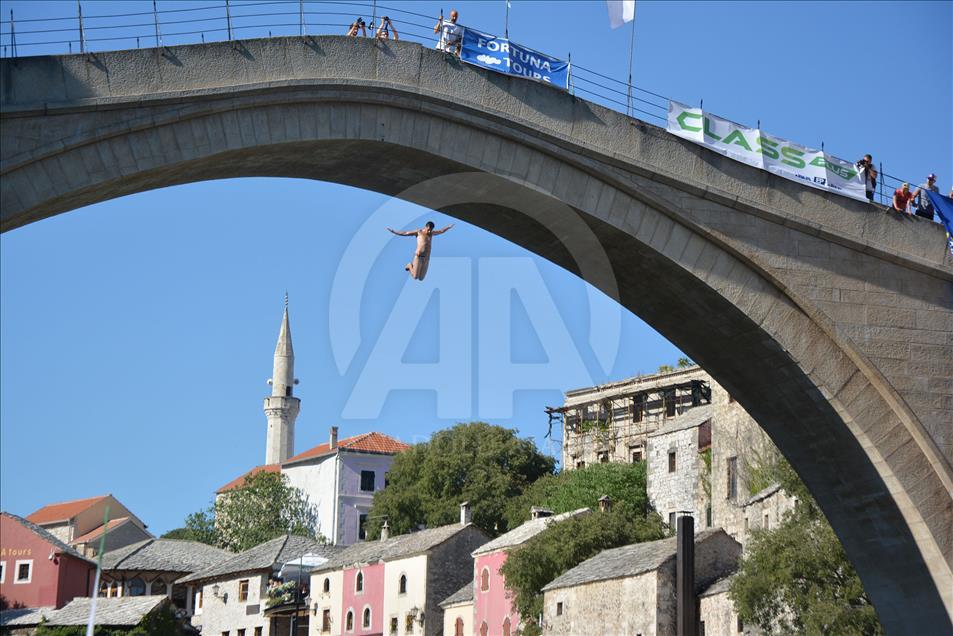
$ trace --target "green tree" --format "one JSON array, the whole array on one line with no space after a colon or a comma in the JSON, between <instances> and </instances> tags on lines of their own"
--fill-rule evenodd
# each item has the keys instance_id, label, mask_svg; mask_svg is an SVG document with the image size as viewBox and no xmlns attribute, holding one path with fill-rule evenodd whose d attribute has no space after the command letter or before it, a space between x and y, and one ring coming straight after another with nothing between
<instances>
[{"instance_id":1,"label":"green tree","mask_svg":"<svg viewBox=\"0 0 953 636\"><path fill-rule=\"evenodd\" d=\"M377 538L383 518L387 518L392 533L398 534L410 531L422 524L431 527L453 523L459 519L459 502L470 501L473 523L488 532L507 530L505 512L508 501L520 496L530 483L554 472L555 460L540 453L531 440L518 438L516 431L480 422L472 422L436 432L428 442L418 444L396 456L388 475L388 485L375 494L367 528L369 538Z\"/></svg>"},{"instance_id":2,"label":"green tree","mask_svg":"<svg viewBox=\"0 0 953 636\"><path fill-rule=\"evenodd\" d=\"M608 513L594 512L557 523L512 551L501 569L506 581L506 587L514 594L514 604L524 622L523 636L532 636L542 633L534 618L542 612L543 604L542 587L573 567L604 550L640 542L659 539L666 536L666 529L657 512L633 516L633 506L618 505Z\"/></svg>"},{"instance_id":3,"label":"green tree","mask_svg":"<svg viewBox=\"0 0 953 636\"><path fill-rule=\"evenodd\" d=\"M606 494L612 499L615 508L629 507L629 516L633 518L644 516L648 507L648 499L646 493L646 470L645 461L634 464L622 464L616 463L596 464L580 470L565 470L557 474L544 476L529 486L521 496L511 500L506 509L507 527L514 528L529 519L530 506L541 506L558 514L586 507L597 511L599 498Z\"/></svg>"},{"instance_id":4,"label":"green tree","mask_svg":"<svg viewBox=\"0 0 953 636\"><path fill-rule=\"evenodd\" d=\"M324 540L316 531L317 521L317 507L309 502L303 491L290 485L286 476L279 473L259 472L246 478L242 485L217 499L213 507L190 514L186 519L185 528L172 531L178 536L172 538L185 538L210 544L235 552L243 551L284 534L292 534Z\"/></svg>"},{"instance_id":5,"label":"green tree","mask_svg":"<svg viewBox=\"0 0 953 636\"><path fill-rule=\"evenodd\" d=\"M847 634L882 634L883 630L855 570L829 524L804 485L784 459L777 462L775 476L786 492L797 498L798 506L785 515L778 527L770 531L754 530L737 576L732 581L730 595L742 620L757 625L767 633Z\"/></svg>"}]
</instances>

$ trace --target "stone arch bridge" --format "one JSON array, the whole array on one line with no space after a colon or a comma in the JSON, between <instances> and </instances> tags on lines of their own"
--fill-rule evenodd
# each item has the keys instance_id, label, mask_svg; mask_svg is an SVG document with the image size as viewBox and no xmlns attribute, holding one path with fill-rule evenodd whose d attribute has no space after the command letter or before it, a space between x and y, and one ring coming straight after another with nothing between
<instances>
[{"instance_id":1,"label":"stone arch bridge","mask_svg":"<svg viewBox=\"0 0 953 636\"><path fill-rule=\"evenodd\" d=\"M890 633L950 633L953 605L953 267L940 226L916 219L899 219L871 206L799 185L719 156L656 128L541 84L477 70L415 44L332 37L303 37L51 57L5 59L0 62L0 224L4 231L106 199L175 184L228 177L277 176L327 180L409 198L487 229L587 278L658 330L710 372L764 427L815 495L859 572ZM427 188L428 178L474 172L480 179L439 180L441 193ZM597 249L576 250L581 228L597 238ZM609 272L594 266L599 250L611 265ZM450 197L468 204L442 205Z\"/></svg>"}]
</instances>

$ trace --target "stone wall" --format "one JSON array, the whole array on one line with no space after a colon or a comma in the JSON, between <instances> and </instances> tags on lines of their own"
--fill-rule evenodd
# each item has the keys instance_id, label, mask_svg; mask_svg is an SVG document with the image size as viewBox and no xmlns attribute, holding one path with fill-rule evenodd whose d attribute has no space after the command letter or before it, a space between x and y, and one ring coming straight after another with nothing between
<instances>
[{"instance_id":1,"label":"stone wall","mask_svg":"<svg viewBox=\"0 0 953 636\"><path fill-rule=\"evenodd\" d=\"M472 580L473 570L473 560L470 554L488 541L488 537L478 528L470 524L465 529L432 550L428 559L426 605L425 636L435 636L441 633L444 621L443 610L438 604L460 589L467 582Z\"/></svg>"},{"instance_id":2,"label":"stone wall","mask_svg":"<svg viewBox=\"0 0 953 636\"><path fill-rule=\"evenodd\" d=\"M659 578L657 572L653 571L639 576L598 582L572 587L556 589L545 592L543 613L544 633L556 636L575 636L579 634L612 634L618 636L674 636L674 624L669 628L666 621L660 631L658 619L658 602Z\"/></svg>"},{"instance_id":3,"label":"stone wall","mask_svg":"<svg viewBox=\"0 0 953 636\"><path fill-rule=\"evenodd\" d=\"M253 636L255 627L262 627L262 636L271 636L269 630L269 622L264 615L268 576L261 574L249 574L227 579L208 582L202 586L202 608L193 616L192 623L197 627L201 625L203 634L219 635L225 632L244 628L248 636ZM239 582L243 580L249 580L247 601L239 601ZM212 589L217 584L219 588L217 598ZM227 601L223 600L226 593L228 596Z\"/></svg>"},{"instance_id":4,"label":"stone wall","mask_svg":"<svg viewBox=\"0 0 953 636\"><path fill-rule=\"evenodd\" d=\"M664 428L648 436L647 455L647 492L649 500L665 521L669 521L672 513L691 510L696 520L704 517L706 501L700 501L696 494L701 490L701 478L707 467L698 452L698 427L682 428ZM670 472L670 455L675 452L675 470Z\"/></svg>"}]
</instances>

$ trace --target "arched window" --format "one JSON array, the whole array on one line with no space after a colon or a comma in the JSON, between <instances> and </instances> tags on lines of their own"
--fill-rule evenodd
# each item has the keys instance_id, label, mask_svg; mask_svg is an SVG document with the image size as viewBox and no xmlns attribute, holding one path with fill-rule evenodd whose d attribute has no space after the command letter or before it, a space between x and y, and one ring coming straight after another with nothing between
<instances>
[{"instance_id":1,"label":"arched window","mask_svg":"<svg viewBox=\"0 0 953 636\"><path fill-rule=\"evenodd\" d=\"M365 607L363 611L362 622L362 628L367 629L371 628L371 610L369 607Z\"/></svg>"},{"instance_id":2,"label":"arched window","mask_svg":"<svg viewBox=\"0 0 953 636\"><path fill-rule=\"evenodd\" d=\"M502 631L502 636L511 636L510 626L511 626L510 618L506 617L503 622Z\"/></svg>"},{"instance_id":3,"label":"arched window","mask_svg":"<svg viewBox=\"0 0 953 636\"><path fill-rule=\"evenodd\" d=\"M352 610L348 610L345 620L345 630L352 633L354 626L354 615Z\"/></svg>"},{"instance_id":4,"label":"arched window","mask_svg":"<svg viewBox=\"0 0 953 636\"><path fill-rule=\"evenodd\" d=\"M323 592L326 594L330 593L330 584L331 586L330 578L325 578L323 584Z\"/></svg>"},{"instance_id":5,"label":"arched window","mask_svg":"<svg viewBox=\"0 0 953 636\"><path fill-rule=\"evenodd\" d=\"M464 622L462 617L457 617L455 624L454 636L464 636Z\"/></svg>"},{"instance_id":6,"label":"arched window","mask_svg":"<svg viewBox=\"0 0 953 636\"><path fill-rule=\"evenodd\" d=\"M150 595L166 595L168 590L167 585L164 580L158 579L151 583L151 588Z\"/></svg>"},{"instance_id":7,"label":"arched window","mask_svg":"<svg viewBox=\"0 0 953 636\"><path fill-rule=\"evenodd\" d=\"M480 588L481 592L485 592L489 590L489 572L488 568L484 568L481 573Z\"/></svg>"},{"instance_id":8,"label":"arched window","mask_svg":"<svg viewBox=\"0 0 953 636\"><path fill-rule=\"evenodd\" d=\"M99 593L99 597L107 597L110 593L111 583L104 580L101 583Z\"/></svg>"},{"instance_id":9,"label":"arched window","mask_svg":"<svg viewBox=\"0 0 953 636\"><path fill-rule=\"evenodd\" d=\"M486 622L485 621L481 623L480 632L480 636L488 636L488 626Z\"/></svg>"},{"instance_id":10,"label":"arched window","mask_svg":"<svg viewBox=\"0 0 953 636\"><path fill-rule=\"evenodd\" d=\"M137 577L129 581L128 586L128 596L141 596L145 595L145 583L142 578Z\"/></svg>"},{"instance_id":11,"label":"arched window","mask_svg":"<svg viewBox=\"0 0 953 636\"><path fill-rule=\"evenodd\" d=\"M404 595L407 591L407 579L406 575L402 574L399 579L399 586L398 593Z\"/></svg>"},{"instance_id":12,"label":"arched window","mask_svg":"<svg viewBox=\"0 0 953 636\"><path fill-rule=\"evenodd\" d=\"M355 584L355 588L356 592L362 592L364 588L364 577L362 572L358 572L356 576Z\"/></svg>"}]
</instances>

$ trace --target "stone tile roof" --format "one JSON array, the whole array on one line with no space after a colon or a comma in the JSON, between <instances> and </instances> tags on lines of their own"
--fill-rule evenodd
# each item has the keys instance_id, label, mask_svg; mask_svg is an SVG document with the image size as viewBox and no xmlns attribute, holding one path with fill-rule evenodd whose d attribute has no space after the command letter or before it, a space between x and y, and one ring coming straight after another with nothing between
<instances>
[{"instance_id":1,"label":"stone tile roof","mask_svg":"<svg viewBox=\"0 0 953 636\"><path fill-rule=\"evenodd\" d=\"M43 528L28 520L8 512L0 512L0 514L17 522L35 534L44 541L54 547L61 553L67 554L73 557L84 561L90 564L95 565L93 561L84 556L74 548L59 539L51 533Z\"/></svg>"},{"instance_id":2,"label":"stone tile roof","mask_svg":"<svg viewBox=\"0 0 953 636\"><path fill-rule=\"evenodd\" d=\"M244 551L212 566L179 579L176 583L183 583L226 578L238 573L278 569L283 564L294 560L307 553L316 554L331 559L339 552L339 548L323 544L311 538L289 535L283 535L274 539Z\"/></svg>"},{"instance_id":3,"label":"stone tile roof","mask_svg":"<svg viewBox=\"0 0 953 636\"><path fill-rule=\"evenodd\" d=\"M110 532L129 521L130 517L127 516L109 520L107 524L104 524L91 531L72 540L71 543L75 545L82 543L87 543L100 537L105 530Z\"/></svg>"},{"instance_id":4,"label":"stone tile roof","mask_svg":"<svg viewBox=\"0 0 953 636\"><path fill-rule=\"evenodd\" d=\"M52 607L41 607L39 608L21 608L4 610L0 611L0 627L10 628L19 627L29 627L37 625L47 616L56 610Z\"/></svg>"},{"instance_id":5,"label":"stone tile roof","mask_svg":"<svg viewBox=\"0 0 953 636\"><path fill-rule=\"evenodd\" d=\"M707 588L699 594L699 597L706 597L728 592L734 575L734 573L718 579Z\"/></svg>"},{"instance_id":6,"label":"stone tile roof","mask_svg":"<svg viewBox=\"0 0 953 636\"><path fill-rule=\"evenodd\" d=\"M364 542L351 545L314 571L325 571L339 569L355 565L394 560L424 553L448 540L458 533L473 525L453 524L396 536L385 541L377 540Z\"/></svg>"},{"instance_id":7,"label":"stone tile roof","mask_svg":"<svg viewBox=\"0 0 953 636\"><path fill-rule=\"evenodd\" d=\"M162 594L154 596L134 596L107 598L101 597L97 599L95 621L97 626L118 627L131 627L137 625L146 616L162 605L169 602L168 598ZM55 626L86 625L88 621L92 599L88 597L76 597L62 608L47 614L48 625Z\"/></svg>"},{"instance_id":8,"label":"stone tile roof","mask_svg":"<svg viewBox=\"0 0 953 636\"><path fill-rule=\"evenodd\" d=\"M453 594L443 601L439 603L440 607L446 608L453 605L468 603L474 601L474 582L471 580Z\"/></svg>"},{"instance_id":9,"label":"stone tile roof","mask_svg":"<svg viewBox=\"0 0 953 636\"><path fill-rule=\"evenodd\" d=\"M577 510L543 518L529 520L512 530L483 545L472 553L473 557L520 545L543 531L551 525L567 519L590 513L590 508L582 508Z\"/></svg>"},{"instance_id":10,"label":"stone tile roof","mask_svg":"<svg viewBox=\"0 0 953 636\"><path fill-rule=\"evenodd\" d=\"M634 544L604 551L564 573L542 588L545 591L601 581L635 576L658 569L666 562L676 558L676 536L660 540ZM695 535L695 546L724 531L719 528L701 532Z\"/></svg>"},{"instance_id":11,"label":"stone tile roof","mask_svg":"<svg viewBox=\"0 0 953 636\"><path fill-rule=\"evenodd\" d=\"M674 418L668 418L658 429L653 432L648 434L648 437L654 437L692 428L698 427L706 421L711 419L713 412L713 407L709 403L691 408Z\"/></svg>"},{"instance_id":12,"label":"stone tile roof","mask_svg":"<svg viewBox=\"0 0 953 636\"><path fill-rule=\"evenodd\" d=\"M332 454L339 450L345 450L359 452L379 454L395 454L408 449L410 445L384 434L377 432L370 432L341 440L338 443L336 449L331 449L329 443L325 443L312 448L286 460L285 465Z\"/></svg>"},{"instance_id":13,"label":"stone tile roof","mask_svg":"<svg viewBox=\"0 0 953 636\"><path fill-rule=\"evenodd\" d=\"M281 465L276 463L277 464L272 464L257 466L253 468L232 480L217 490L216 493L220 494L238 487L244 484L246 478L247 478L262 472L276 473L280 473Z\"/></svg>"},{"instance_id":14,"label":"stone tile roof","mask_svg":"<svg viewBox=\"0 0 953 636\"><path fill-rule=\"evenodd\" d=\"M194 541L170 539L148 539L103 554L103 570L114 570L172 572L187 574L210 568L234 556L234 554L213 546Z\"/></svg>"},{"instance_id":15,"label":"stone tile roof","mask_svg":"<svg viewBox=\"0 0 953 636\"><path fill-rule=\"evenodd\" d=\"M104 495L89 498L74 500L52 504L44 506L27 516L26 519L34 523L38 524L69 520L97 503L111 495Z\"/></svg>"}]
</instances>

